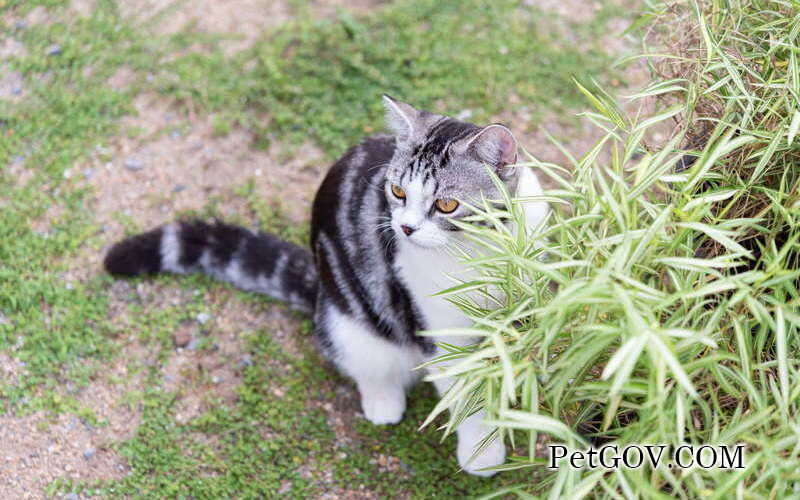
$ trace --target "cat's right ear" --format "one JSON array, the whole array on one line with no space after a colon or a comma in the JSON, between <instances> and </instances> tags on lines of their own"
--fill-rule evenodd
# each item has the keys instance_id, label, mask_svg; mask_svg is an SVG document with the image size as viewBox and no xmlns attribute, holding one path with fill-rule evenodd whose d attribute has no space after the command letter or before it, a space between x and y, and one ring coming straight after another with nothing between
<instances>
[{"instance_id":1,"label":"cat's right ear","mask_svg":"<svg viewBox=\"0 0 800 500\"><path fill-rule=\"evenodd\" d=\"M389 128L400 141L404 141L410 138L413 134L415 130L415 123L417 123L419 116L419 111L410 105L404 102L396 100L387 94L383 94L383 102L386 109L387 124Z\"/></svg>"}]
</instances>

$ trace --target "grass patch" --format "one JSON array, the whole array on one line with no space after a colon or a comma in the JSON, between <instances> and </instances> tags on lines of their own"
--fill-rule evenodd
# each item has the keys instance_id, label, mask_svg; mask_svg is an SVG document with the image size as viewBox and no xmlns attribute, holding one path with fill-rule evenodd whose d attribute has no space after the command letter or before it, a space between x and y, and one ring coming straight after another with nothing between
<instances>
[{"instance_id":1,"label":"grass patch","mask_svg":"<svg viewBox=\"0 0 800 500\"><path fill-rule=\"evenodd\" d=\"M107 360L114 353L113 332L109 326L102 280L92 279L87 282L67 279L71 257L98 231L86 203L88 191L64 173L85 156L98 141L116 130L115 121L130 110L128 94L107 87L104 80L127 59L136 59L140 51L139 38L120 21L113 5L102 1L95 15L67 24L58 22L22 28L13 33L25 44L25 54L8 58L10 66L24 75L28 98L19 103L0 101L0 164L9 166L0 172L0 197L4 217L0 218L0 276L0 311L5 319L0 323L0 349L23 367L18 380L0 384L3 412L15 407L24 411L46 408L56 412L77 411L70 397L57 390L64 377L83 386L91 375L92 360ZM47 55L47 48L54 43L63 44L60 52Z\"/></svg>"},{"instance_id":2,"label":"grass patch","mask_svg":"<svg viewBox=\"0 0 800 500\"><path fill-rule=\"evenodd\" d=\"M413 101L417 106L435 111L456 113L465 109L473 120L484 121L508 108L509 100L527 106L536 117L544 111L563 112L582 103L571 78L582 80L607 74L608 55L597 49L579 50L556 34L546 34L542 27L548 17L539 10L508 0L488 3L475 0L465 2L418 0L395 3L370 15L356 17L343 13L334 21L306 22L278 30L232 61L215 52L208 54L194 52L166 64L159 83L161 91L175 98L201 104L211 111L222 110L262 130L260 139L267 141L275 134L292 136L300 140L311 138L327 150L338 154L356 141L383 128L383 110L379 95L385 92ZM183 47L196 39L187 36L177 39ZM257 112L258 120L246 117L247 112Z\"/></svg>"}]
</instances>

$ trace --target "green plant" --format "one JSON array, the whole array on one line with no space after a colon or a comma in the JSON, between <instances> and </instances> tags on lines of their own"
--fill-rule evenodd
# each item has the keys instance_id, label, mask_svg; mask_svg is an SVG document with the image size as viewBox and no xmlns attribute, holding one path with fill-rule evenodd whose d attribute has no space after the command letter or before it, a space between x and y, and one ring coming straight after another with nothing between
<instances>
[{"instance_id":1,"label":"green plant","mask_svg":"<svg viewBox=\"0 0 800 500\"><path fill-rule=\"evenodd\" d=\"M607 470L571 469L565 464L538 485L521 484L495 493L546 494L551 498L607 497L612 498L782 497L795 490L800 480L800 439L796 424L800 410L800 313L800 168L797 42L800 19L791 3L720 1L659 6L648 18L655 31L665 16L685 23L687 34L656 67L664 75L635 97L642 99L662 96L669 104L652 115L630 117L618 109L612 99L583 90L597 111L585 115L607 134L569 169L531 159L528 164L557 185L543 196L553 209L546 228L537 234L516 234L500 222L503 215L523 224L519 199L504 213L486 204L477 211L493 228L465 226L486 248L486 255L470 260L484 278L444 291L476 320L471 332L484 338L472 348L447 354L453 361L446 372L457 380L446 402L456 405L447 428L480 405L503 438L529 449L526 456L512 456L506 468L534 467L548 462L535 448L540 439L566 443L572 449L587 449L589 437L619 444L680 444L746 445L744 470L655 468ZM648 131L674 117L680 118L678 132L657 148L646 146ZM463 297L467 289L491 297L501 305L493 311L482 309ZM697 160L686 169L681 161L686 143ZM588 422L596 425L595 432L576 431ZM432 414L447 409L443 403Z\"/></svg>"}]
</instances>

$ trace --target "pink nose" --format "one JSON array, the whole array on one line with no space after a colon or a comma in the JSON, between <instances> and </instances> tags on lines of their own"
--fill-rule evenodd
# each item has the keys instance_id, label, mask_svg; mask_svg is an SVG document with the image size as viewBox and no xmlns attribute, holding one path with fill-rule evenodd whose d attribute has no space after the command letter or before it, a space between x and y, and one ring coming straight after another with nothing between
<instances>
[{"instance_id":1,"label":"pink nose","mask_svg":"<svg viewBox=\"0 0 800 500\"><path fill-rule=\"evenodd\" d=\"M404 233L408 236L410 236L415 230L416 229L406 225L401 225L401 228Z\"/></svg>"}]
</instances>

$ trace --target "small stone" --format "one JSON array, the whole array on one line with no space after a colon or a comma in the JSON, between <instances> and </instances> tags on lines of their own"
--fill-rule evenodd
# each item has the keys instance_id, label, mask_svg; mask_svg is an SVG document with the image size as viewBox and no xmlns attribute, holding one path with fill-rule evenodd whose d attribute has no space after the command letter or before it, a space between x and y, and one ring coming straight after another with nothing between
<instances>
[{"instance_id":1,"label":"small stone","mask_svg":"<svg viewBox=\"0 0 800 500\"><path fill-rule=\"evenodd\" d=\"M83 170L83 177L88 180L89 179L93 176L94 172L93 169L89 168L87 168Z\"/></svg>"},{"instance_id":2,"label":"small stone","mask_svg":"<svg viewBox=\"0 0 800 500\"><path fill-rule=\"evenodd\" d=\"M199 345L200 341L200 339L194 338L185 346L186 349L191 351L195 351Z\"/></svg>"},{"instance_id":3,"label":"small stone","mask_svg":"<svg viewBox=\"0 0 800 500\"><path fill-rule=\"evenodd\" d=\"M256 170L255 168L254 174L256 177L260 177L262 174L262 169L258 168Z\"/></svg>"},{"instance_id":4,"label":"small stone","mask_svg":"<svg viewBox=\"0 0 800 500\"><path fill-rule=\"evenodd\" d=\"M499 49L499 53L502 55L504 55L508 54L509 50L507 46L501 46Z\"/></svg>"},{"instance_id":5,"label":"small stone","mask_svg":"<svg viewBox=\"0 0 800 500\"><path fill-rule=\"evenodd\" d=\"M179 130L171 130L169 134L170 138L175 139L177 139L181 137L181 134Z\"/></svg>"},{"instance_id":6,"label":"small stone","mask_svg":"<svg viewBox=\"0 0 800 500\"><path fill-rule=\"evenodd\" d=\"M64 179L68 179L71 178L72 174L71 169L65 169L63 173L63 177Z\"/></svg>"},{"instance_id":7,"label":"small stone","mask_svg":"<svg viewBox=\"0 0 800 500\"><path fill-rule=\"evenodd\" d=\"M85 460L89 460L91 459L95 456L96 452L94 449L90 448L83 451L83 456Z\"/></svg>"},{"instance_id":8,"label":"small stone","mask_svg":"<svg viewBox=\"0 0 800 500\"><path fill-rule=\"evenodd\" d=\"M144 165L140 159L136 157L128 157L124 162L124 167L129 170L134 171L138 171L143 169Z\"/></svg>"},{"instance_id":9,"label":"small stone","mask_svg":"<svg viewBox=\"0 0 800 500\"><path fill-rule=\"evenodd\" d=\"M248 354L244 354L240 359L238 364L240 368L245 368L253 365L252 357Z\"/></svg>"},{"instance_id":10,"label":"small stone","mask_svg":"<svg viewBox=\"0 0 800 500\"><path fill-rule=\"evenodd\" d=\"M16 86L12 88L12 94L15 95L21 95L23 91L23 87L21 86Z\"/></svg>"},{"instance_id":11,"label":"small stone","mask_svg":"<svg viewBox=\"0 0 800 500\"><path fill-rule=\"evenodd\" d=\"M48 46L46 50L46 55L51 56L59 55L62 53L62 49L60 45L61 44L53 44L49 46Z\"/></svg>"},{"instance_id":12,"label":"small stone","mask_svg":"<svg viewBox=\"0 0 800 500\"><path fill-rule=\"evenodd\" d=\"M15 23L15 28L18 30L23 30L27 28L27 23L23 20L17 20Z\"/></svg>"},{"instance_id":13,"label":"small stone","mask_svg":"<svg viewBox=\"0 0 800 500\"><path fill-rule=\"evenodd\" d=\"M212 379L212 383L215 384L219 384L223 380L222 378L217 376L213 376Z\"/></svg>"},{"instance_id":14,"label":"small stone","mask_svg":"<svg viewBox=\"0 0 800 500\"><path fill-rule=\"evenodd\" d=\"M196 317L196 321L202 325L206 324L211 318L209 314L205 312L200 312Z\"/></svg>"},{"instance_id":15,"label":"small stone","mask_svg":"<svg viewBox=\"0 0 800 500\"><path fill-rule=\"evenodd\" d=\"M185 330L179 330L173 334L173 341L175 346L181 348L185 347L189 344L192 339L190 332Z\"/></svg>"},{"instance_id":16,"label":"small stone","mask_svg":"<svg viewBox=\"0 0 800 500\"><path fill-rule=\"evenodd\" d=\"M172 192L174 193L178 193L183 191L187 189L187 187L183 184L176 184L173 188Z\"/></svg>"},{"instance_id":17,"label":"small stone","mask_svg":"<svg viewBox=\"0 0 800 500\"><path fill-rule=\"evenodd\" d=\"M79 498L78 494L72 492L65 495L63 496L64 500L79 500Z\"/></svg>"}]
</instances>

